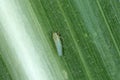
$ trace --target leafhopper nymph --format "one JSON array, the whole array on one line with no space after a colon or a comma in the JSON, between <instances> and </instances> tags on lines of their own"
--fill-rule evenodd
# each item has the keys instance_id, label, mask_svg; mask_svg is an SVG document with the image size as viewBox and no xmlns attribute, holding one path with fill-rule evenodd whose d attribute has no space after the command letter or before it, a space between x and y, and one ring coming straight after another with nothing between
<instances>
[{"instance_id":1,"label":"leafhopper nymph","mask_svg":"<svg viewBox=\"0 0 120 80\"><path fill-rule=\"evenodd\" d=\"M59 56L62 56L63 54L62 47L62 43L59 35L55 32L54 34L53 32L53 38L57 51Z\"/></svg>"}]
</instances>

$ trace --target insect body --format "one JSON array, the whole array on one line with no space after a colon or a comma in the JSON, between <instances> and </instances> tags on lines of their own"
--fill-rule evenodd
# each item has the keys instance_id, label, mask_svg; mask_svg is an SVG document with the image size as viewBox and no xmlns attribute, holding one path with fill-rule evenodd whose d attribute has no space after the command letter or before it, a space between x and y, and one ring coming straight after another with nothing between
<instances>
[{"instance_id":1,"label":"insect body","mask_svg":"<svg viewBox=\"0 0 120 80\"><path fill-rule=\"evenodd\" d=\"M53 38L57 51L59 56L62 56L63 55L62 50L62 44L60 38L60 37L57 33L53 33Z\"/></svg>"}]
</instances>

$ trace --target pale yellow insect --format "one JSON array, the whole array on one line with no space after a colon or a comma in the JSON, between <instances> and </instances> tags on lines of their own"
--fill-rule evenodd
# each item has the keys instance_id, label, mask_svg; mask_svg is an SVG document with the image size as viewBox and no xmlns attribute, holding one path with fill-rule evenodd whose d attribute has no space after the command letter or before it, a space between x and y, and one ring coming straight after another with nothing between
<instances>
[{"instance_id":1,"label":"pale yellow insect","mask_svg":"<svg viewBox=\"0 0 120 80\"><path fill-rule=\"evenodd\" d=\"M59 56L62 56L63 55L62 46L61 40L59 35L55 32L54 34L53 32L53 38L57 51Z\"/></svg>"}]
</instances>

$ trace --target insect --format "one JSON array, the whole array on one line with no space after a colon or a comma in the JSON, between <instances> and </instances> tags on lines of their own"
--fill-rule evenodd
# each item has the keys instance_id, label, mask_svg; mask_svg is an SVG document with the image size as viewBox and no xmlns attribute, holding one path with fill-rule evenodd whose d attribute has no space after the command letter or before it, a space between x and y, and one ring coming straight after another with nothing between
<instances>
[{"instance_id":1,"label":"insect","mask_svg":"<svg viewBox=\"0 0 120 80\"><path fill-rule=\"evenodd\" d=\"M62 43L59 35L55 32L53 34L53 38L57 51L59 56L62 56L63 54L62 47Z\"/></svg>"}]
</instances>

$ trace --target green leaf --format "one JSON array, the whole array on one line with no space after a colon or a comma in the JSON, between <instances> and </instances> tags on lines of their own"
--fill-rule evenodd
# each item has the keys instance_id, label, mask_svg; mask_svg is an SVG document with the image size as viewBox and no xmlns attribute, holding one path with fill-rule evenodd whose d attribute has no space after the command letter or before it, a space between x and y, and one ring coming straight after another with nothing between
<instances>
[{"instance_id":1,"label":"green leaf","mask_svg":"<svg viewBox=\"0 0 120 80\"><path fill-rule=\"evenodd\" d=\"M5 80L120 80L120 36L119 38L120 32L120 1L118 0L10 0L1 0L0 3L0 56L1 54L0 62L2 62L0 68L1 68L0 73L0 79ZM59 56L54 42L52 34L55 32L58 33L62 42L63 56ZM3 76L7 76L6 78L2 78ZM3 68L4 73L1 72Z\"/></svg>"}]
</instances>

